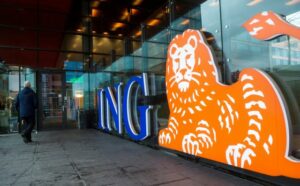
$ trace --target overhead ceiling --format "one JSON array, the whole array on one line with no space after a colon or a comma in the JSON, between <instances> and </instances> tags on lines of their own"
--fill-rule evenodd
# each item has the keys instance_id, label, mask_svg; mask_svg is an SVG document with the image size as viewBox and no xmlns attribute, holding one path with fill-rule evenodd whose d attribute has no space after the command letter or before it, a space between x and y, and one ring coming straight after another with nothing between
<instances>
[{"instance_id":1,"label":"overhead ceiling","mask_svg":"<svg viewBox=\"0 0 300 186\"><path fill-rule=\"evenodd\" d=\"M7 63L17 65L35 67L54 67L56 66L55 62L59 52L46 52L47 49L51 48L58 51L62 40L67 18L71 7L71 0L0 0L0 58L4 59Z\"/></svg>"},{"instance_id":2,"label":"overhead ceiling","mask_svg":"<svg viewBox=\"0 0 300 186\"><path fill-rule=\"evenodd\" d=\"M139 30L142 22L155 25L162 23L166 16L161 17L161 20L155 19L146 19L152 14L167 3L167 0L153 0L149 1L143 0L91 0L88 2L91 6L88 17L84 17L83 4L81 0L0 0L0 58L4 59L8 64L32 67L37 68L47 68L45 67L56 68L59 66L57 63L62 47L62 43L66 33L83 33L85 28L84 20L89 19L92 24L92 34L102 36L130 37L132 36L136 37L140 36Z\"/></svg>"}]
</instances>

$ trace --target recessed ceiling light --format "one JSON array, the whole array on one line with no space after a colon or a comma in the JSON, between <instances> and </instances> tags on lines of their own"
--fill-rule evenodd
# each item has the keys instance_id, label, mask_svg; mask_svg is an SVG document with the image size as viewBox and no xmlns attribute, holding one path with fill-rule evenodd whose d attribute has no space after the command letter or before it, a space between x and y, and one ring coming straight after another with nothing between
<instances>
[{"instance_id":1,"label":"recessed ceiling light","mask_svg":"<svg viewBox=\"0 0 300 186\"><path fill-rule=\"evenodd\" d=\"M100 5L100 1L95 1L91 2L91 7L94 7L95 8L99 6Z\"/></svg>"},{"instance_id":2,"label":"recessed ceiling light","mask_svg":"<svg viewBox=\"0 0 300 186\"><path fill-rule=\"evenodd\" d=\"M136 6L141 4L142 2L142 0L134 0L133 5Z\"/></svg>"},{"instance_id":3,"label":"recessed ceiling light","mask_svg":"<svg viewBox=\"0 0 300 186\"><path fill-rule=\"evenodd\" d=\"M97 9L93 8L92 11L92 17L98 17L100 15L100 11Z\"/></svg>"},{"instance_id":4,"label":"recessed ceiling light","mask_svg":"<svg viewBox=\"0 0 300 186\"><path fill-rule=\"evenodd\" d=\"M117 29L125 26L125 24L120 22L115 22L117 23L114 23L111 30L113 31L117 30Z\"/></svg>"},{"instance_id":5,"label":"recessed ceiling light","mask_svg":"<svg viewBox=\"0 0 300 186\"><path fill-rule=\"evenodd\" d=\"M264 0L253 0L246 5L248 6L255 6L255 5L260 3Z\"/></svg>"},{"instance_id":6,"label":"recessed ceiling light","mask_svg":"<svg viewBox=\"0 0 300 186\"><path fill-rule=\"evenodd\" d=\"M135 36L139 36L143 33L141 31L137 31L135 34Z\"/></svg>"},{"instance_id":7,"label":"recessed ceiling light","mask_svg":"<svg viewBox=\"0 0 300 186\"><path fill-rule=\"evenodd\" d=\"M159 24L160 20L158 19L150 19L152 20L148 21L147 25L151 26L155 26L155 25Z\"/></svg>"}]
</instances>

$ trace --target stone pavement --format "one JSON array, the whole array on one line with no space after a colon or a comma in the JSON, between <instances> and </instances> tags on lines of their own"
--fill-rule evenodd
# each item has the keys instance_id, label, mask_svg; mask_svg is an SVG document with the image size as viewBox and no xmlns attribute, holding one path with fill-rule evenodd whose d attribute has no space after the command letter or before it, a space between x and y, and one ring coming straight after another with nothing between
<instances>
[{"instance_id":1,"label":"stone pavement","mask_svg":"<svg viewBox=\"0 0 300 186\"><path fill-rule=\"evenodd\" d=\"M34 143L24 144L18 134L0 135L0 185L120 185L124 186L143 185L183 185L187 186L194 185L214 185L218 186L223 185L258 185L258 184L202 165L198 163L185 160L176 156L129 141L94 130L62 130L60 131L50 131L33 134Z\"/></svg>"}]
</instances>

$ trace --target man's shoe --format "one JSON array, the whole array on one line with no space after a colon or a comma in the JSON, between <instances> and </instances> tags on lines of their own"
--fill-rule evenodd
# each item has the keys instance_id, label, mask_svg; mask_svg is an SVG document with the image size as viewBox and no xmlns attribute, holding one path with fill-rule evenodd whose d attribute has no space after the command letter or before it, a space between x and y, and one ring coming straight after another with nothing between
<instances>
[{"instance_id":1,"label":"man's shoe","mask_svg":"<svg viewBox=\"0 0 300 186\"><path fill-rule=\"evenodd\" d=\"M23 137L24 144L25 142L26 144L30 142L27 138Z\"/></svg>"}]
</instances>

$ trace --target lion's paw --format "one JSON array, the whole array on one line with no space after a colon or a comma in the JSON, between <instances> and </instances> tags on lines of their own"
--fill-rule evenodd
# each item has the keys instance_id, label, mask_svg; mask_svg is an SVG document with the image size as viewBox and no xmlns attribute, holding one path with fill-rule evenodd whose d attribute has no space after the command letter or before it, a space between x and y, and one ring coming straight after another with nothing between
<instances>
[{"instance_id":1,"label":"lion's paw","mask_svg":"<svg viewBox=\"0 0 300 186\"><path fill-rule=\"evenodd\" d=\"M184 136L182 142L182 146L183 152L193 155L197 155L202 154L202 151L200 149L200 143L196 135L192 133L189 134Z\"/></svg>"},{"instance_id":2,"label":"lion's paw","mask_svg":"<svg viewBox=\"0 0 300 186\"><path fill-rule=\"evenodd\" d=\"M159 145L170 144L172 140L171 135L169 130L165 129L163 130L159 133Z\"/></svg>"},{"instance_id":3,"label":"lion's paw","mask_svg":"<svg viewBox=\"0 0 300 186\"><path fill-rule=\"evenodd\" d=\"M244 168L246 162L250 166L252 162L251 161L251 156L253 157L257 156L251 148L247 148L246 145L242 144L238 144L236 145L229 145L226 151L226 159L228 164L231 165L237 166L243 168ZM232 162L233 159L233 164Z\"/></svg>"}]
</instances>

